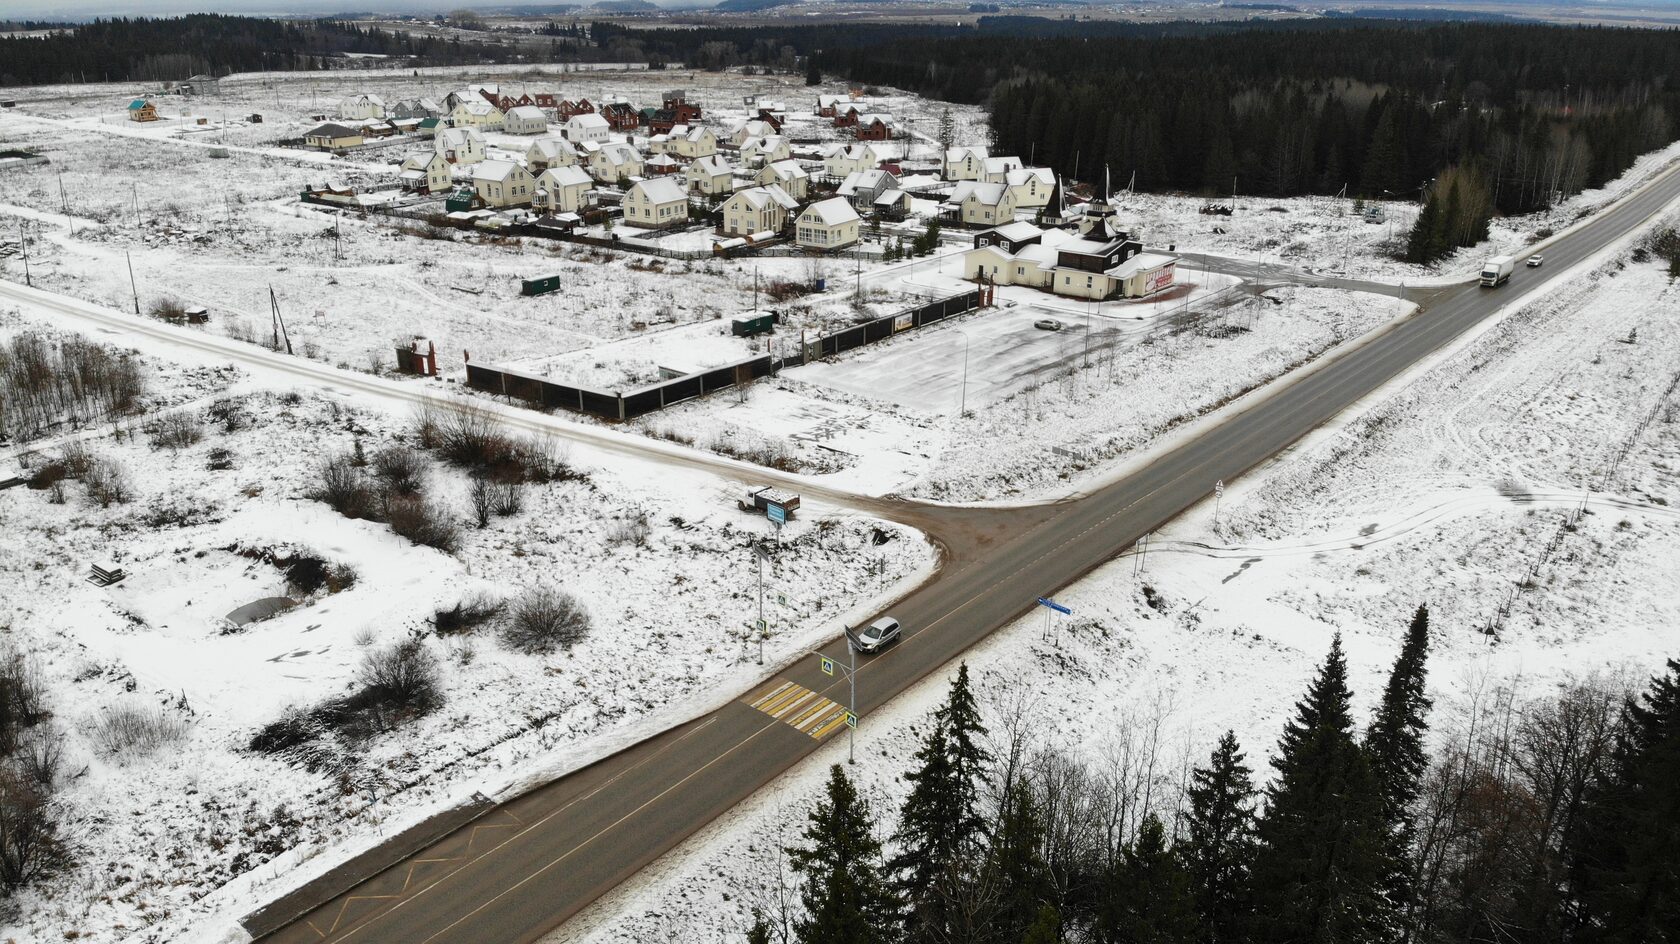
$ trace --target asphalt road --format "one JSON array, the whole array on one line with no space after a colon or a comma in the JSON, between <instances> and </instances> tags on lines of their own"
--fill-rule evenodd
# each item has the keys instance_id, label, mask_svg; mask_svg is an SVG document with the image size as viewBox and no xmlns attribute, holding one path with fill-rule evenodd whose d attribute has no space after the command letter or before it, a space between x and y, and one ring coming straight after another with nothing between
<instances>
[{"instance_id":1,"label":"asphalt road","mask_svg":"<svg viewBox=\"0 0 1680 944\"><path fill-rule=\"evenodd\" d=\"M814 656L709 716L509 803L485 819L297 918L264 941L507 944L531 941L558 925L834 737L846 737L845 724L832 725L832 704L847 702L847 686L840 674L824 676ZM1372 333L1331 360L1269 386L1215 426L1114 483L1074 500L1032 509L949 509L903 506L895 516L923 526L946 549L946 564L933 580L890 607L907 628L905 640L882 654L859 661L857 700L866 733L869 713L1031 608L1036 597L1052 593L1116 556L1143 536L1209 495L1216 481L1236 479L1551 277L1615 241L1680 196L1680 173L1668 173L1631 198L1545 248L1544 268L1519 267L1508 285L1489 290L1472 283L1437 289L1420 313ZM790 682L813 694L770 702L769 709L791 703L782 720L752 707ZM837 639L822 651L844 664L845 642ZM815 717L821 738L794 727Z\"/></svg>"}]
</instances>

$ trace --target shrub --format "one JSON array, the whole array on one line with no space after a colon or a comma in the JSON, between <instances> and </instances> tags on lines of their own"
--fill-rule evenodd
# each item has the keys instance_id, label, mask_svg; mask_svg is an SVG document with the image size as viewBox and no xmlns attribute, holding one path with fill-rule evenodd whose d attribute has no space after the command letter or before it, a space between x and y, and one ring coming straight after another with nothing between
<instances>
[{"instance_id":1,"label":"shrub","mask_svg":"<svg viewBox=\"0 0 1680 944\"><path fill-rule=\"evenodd\" d=\"M609 542L615 544L630 544L637 547L645 547L652 530L647 511L637 510L625 518L616 522L608 533Z\"/></svg>"},{"instance_id":2,"label":"shrub","mask_svg":"<svg viewBox=\"0 0 1680 944\"><path fill-rule=\"evenodd\" d=\"M0 756L10 756L23 740L23 732L41 722L47 715L44 697L44 688L37 666L21 653L14 650L0 654Z\"/></svg>"},{"instance_id":3,"label":"shrub","mask_svg":"<svg viewBox=\"0 0 1680 944\"><path fill-rule=\"evenodd\" d=\"M338 453L321 462L318 468L319 483L312 497L325 503L346 517L354 519L371 517L374 512L374 497L367 485L363 475L354 463L352 455L348 453Z\"/></svg>"},{"instance_id":4,"label":"shrub","mask_svg":"<svg viewBox=\"0 0 1680 944\"><path fill-rule=\"evenodd\" d=\"M279 559L274 562L286 575L288 588L295 593L308 596L324 589L331 593L337 593L354 585L357 575L353 568L344 565L332 564L319 557L303 554Z\"/></svg>"},{"instance_id":5,"label":"shrub","mask_svg":"<svg viewBox=\"0 0 1680 944\"><path fill-rule=\"evenodd\" d=\"M147 709L127 703L107 707L95 723L93 733L95 744L104 753L111 756L143 756L165 745L177 742L186 735L186 724L182 719L162 708Z\"/></svg>"},{"instance_id":6,"label":"shrub","mask_svg":"<svg viewBox=\"0 0 1680 944\"><path fill-rule=\"evenodd\" d=\"M462 599L448 609L440 608L435 611L433 620L434 628L439 635L449 635L468 632L494 620L502 613L505 607L505 602L484 592Z\"/></svg>"},{"instance_id":7,"label":"shrub","mask_svg":"<svg viewBox=\"0 0 1680 944\"><path fill-rule=\"evenodd\" d=\"M58 835L57 823L52 817L48 792L21 773L0 768L0 883L9 888L17 888L47 876L68 864L68 850Z\"/></svg>"},{"instance_id":8,"label":"shrub","mask_svg":"<svg viewBox=\"0 0 1680 944\"><path fill-rule=\"evenodd\" d=\"M372 465L375 473L382 481L388 493L392 495L414 495L420 492L424 483L425 466L419 453L405 446L393 445L383 449L374 455Z\"/></svg>"},{"instance_id":9,"label":"shrub","mask_svg":"<svg viewBox=\"0 0 1680 944\"><path fill-rule=\"evenodd\" d=\"M26 332L8 342L0 342L0 437L28 441L63 423L78 427L99 419L136 412L144 392L144 377L137 359L77 336L58 340L40 332Z\"/></svg>"},{"instance_id":10,"label":"shrub","mask_svg":"<svg viewBox=\"0 0 1680 944\"><path fill-rule=\"evenodd\" d=\"M495 413L471 404L444 411L437 428L438 446L447 460L454 464L475 468L490 468L515 462L518 455L514 445L502 431Z\"/></svg>"},{"instance_id":11,"label":"shrub","mask_svg":"<svg viewBox=\"0 0 1680 944\"><path fill-rule=\"evenodd\" d=\"M115 504L124 504L132 499L133 493L124 469L111 459L96 459L90 463L81 478L91 500L103 508Z\"/></svg>"},{"instance_id":12,"label":"shrub","mask_svg":"<svg viewBox=\"0 0 1680 944\"><path fill-rule=\"evenodd\" d=\"M591 618L585 605L576 597L562 590L546 587L541 587L528 592L514 604L503 630L503 641L512 648L531 654L547 654L557 648L567 649L586 638L592 627Z\"/></svg>"},{"instance_id":13,"label":"shrub","mask_svg":"<svg viewBox=\"0 0 1680 944\"><path fill-rule=\"evenodd\" d=\"M386 709L411 716L422 715L438 707L442 702L436 658L420 639L410 638L384 648L370 651L365 655L358 676L368 700Z\"/></svg>"},{"instance_id":14,"label":"shrub","mask_svg":"<svg viewBox=\"0 0 1680 944\"><path fill-rule=\"evenodd\" d=\"M189 412L174 412L166 415L156 422L149 431L151 444L156 449L164 449L179 450L194 445L202 440L204 435L203 424L196 414Z\"/></svg>"},{"instance_id":15,"label":"shrub","mask_svg":"<svg viewBox=\"0 0 1680 944\"><path fill-rule=\"evenodd\" d=\"M393 531L416 544L435 548L446 553L453 553L459 545L460 526L447 509L417 497L399 497L391 499L387 508L387 518Z\"/></svg>"},{"instance_id":16,"label":"shrub","mask_svg":"<svg viewBox=\"0 0 1680 944\"><path fill-rule=\"evenodd\" d=\"M161 298L152 302L148 310L151 317L162 320L172 320L177 321L184 320L186 311L185 307L178 299L170 298Z\"/></svg>"}]
</instances>

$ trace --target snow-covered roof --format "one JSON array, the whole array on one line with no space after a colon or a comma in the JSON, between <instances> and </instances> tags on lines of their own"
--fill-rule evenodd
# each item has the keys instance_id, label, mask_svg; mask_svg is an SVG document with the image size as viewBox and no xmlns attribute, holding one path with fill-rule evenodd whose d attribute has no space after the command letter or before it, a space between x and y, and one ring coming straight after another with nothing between
<instances>
[{"instance_id":1,"label":"snow-covered roof","mask_svg":"<svg viewBox=\"0 0 1680 944\"><path fill-rule=\"evenodd\" d=\"M772 204L780 205L787 210L797 209L798 202L777 184L771 184L738 191L731 200L743 199L757 209L761 209Z\"/></svg>"},{"instance_id":2,"label":"snow-covered roof","mask_svg":"<svg viewBox=\"0 0 1680 944\"><path fill-rule=\"evenodd\" d=\"M599 146L595 151L603 155L605 159L614 164L637 162L641 161L641 154L632 146L618 142L609 142Z\"/></svg>"},{"instance_id":3,"label":"snow-covered roof","mask_svg":"<svg viewBox=\"0 0 1680 944\"><path fill-rule=\"evenodd\" d=\"M686 201L686 193L678 182L668 176L639 181L629 189L633 192L639 189L648 201L657 204Z\"/></svg>"},{"instance_id":4,"label":"snow-covered roof","mask_svg":"<svg viewBox=\"0 0 1680 944\"><path fill-rule=\"evenodd\" d=\"M858 160L867 159L873 161L877 159L877 153L868 144L835 144L824 151L824 158L841 157L850 160Z\"/></svg>"},{"instance_id":5,"label":"snow-covered roof","mask_svg":"<svg viewBox=\"0 0 1680 944\"><path fill-rule=\"evenodd\" d=\"M1007 175L1007 182L1011 187L1025 185L1031 179L1035 177L1047 185L1053 185L1055 181L1054 171L1047 167L1023 167L1009 171Z\"/></svg>"},{"instance_id":6,"label":"snow-covered roof","mask_svg":"<svg viewBox=\"0 0 1680 944\"><path fill-rule=\"evenodd\" d=\"M527 120L546 121L546 116L541 109L533 105L524 105L514 107L507 112L507 116Z\"/></svg>"},{"instance_id":7,"label":"snow-covered roof","mask_svg":"<svg viewBox=\"0 0 1680 944\"><path fill-rule=\"evenodd\" d=\"M517 171L523 171L523 166L510 161L494 160L496 161L484 161L474 165L472 172L474 180L504 181Z\"/></svg>"},{"instance_id":8,"label":"snow-covered roof","mask_svg":"<svg viewBox=\"0 0 1680 944\"><path fill-rule=\"evenodd\" d=\"M985 172L989 174L1006 174L1010 171L1020 169L1023 162L1016 156L986 157L984 163Z\"/></svg>"},{"instance_id":9,"label":"snow-covered roof","mask_svg":"<svg viewBox=\"0 0 1680 944\"><path fill-rule=\"evenodd\" d=\"M1056 248L1039 244L1035 244L1023 247L1015 255L1016 259L1032 263L1042 267L1054 267L1058 261L1058 252Z\"/></svg>"},{"instance_id":10,"label":"snow-covered roof","mask_svg":"<svg viewBox=\"0 0 1680 944\"><path fill-rule=\"evenodd\" d=\"M873 202L874 206L890 206L895 205L903 201L907 196L904 191L894 188L883 191Z\"/></svg>"},{"instance_id":11,"label":"snow-covered roof","mask_svg":"<svg viewBox=\"0 0 1680 944\"><path fill-rule=\"evenodd\" d=\"M869 190L883 186L891 186L897 182L889 172L877 168L860 171L855 171L847 175L838 188L837 193L844 196L850 196L855 194L860 190Z\"/></svg>"},{"instance_id":12,"label":"snow-covered roof","mask_svg":"<svg viewBox=\"0 0 1680 944\"><path fill-rule=\"evenodd\" d=\"M587 172L575 164L561 167L552 167L545 169L538 179L539 183L550 182L555 186L561 187L592 184L592 180Z\"/></svg>"},{"instance_id":13,"label":"snow-covered roof","mask_svg":"<svg viewBox=\"0 0 1680 944\"><path fill-rule=\"evenodd\" d=\"M946 163L961 163L968 155L973 155L976 160L983 161L987 159L990 150L983 146L964 146L962 147L952 147L946 151L945 157Z\"/></svg>"},{"instance_id":14,"label":"snow-covered roof","mask_svg":"<svg viewBox=\"0 0 1680 944\"><path fill-rule=\"evenodd\" d=\"M599 114L591 112L576 115L568 120L567 127L579 129L606 129L609 125L607 120Z\"/></svg>"},{"instance_id":15,"label":"snow-covered roof","mask_svg":"<svg viewBox=\"0 0 1680 944\"><path fill-rule=\"evenodd\" d=\"M872 124L878 121L884 124L891 125L893 115L884 113L861 114L858 119L859 124L866 125Z\"/></svg>"},{"instance_id":16,"label":"snow-covered roof","mask_svg":"<svg viewBox=\"0 0 1680 944\"><path fill-rule=\"evenodd\" d=\"M996 227L991 231L1012 242L1018 242L1043 236L1043 230L1029 222L1017 221Z\"/></svg>"},{"instance_id":17,"label":"snow-covered roof","mask_svg":"<svg viewBox=\"0 0 1680 944\"><path fill-rule=\"evenodd\" d=\"M495 107L485 100L481 99L468 99L461 102L457 107L472 115L479 116L484 116L496 111Z\"/></svg>"},{"instance_id":18,"label":"snow-covered roof","mask_svg":"<svg viewBox=\"0 0 1680 944\"><path fill-rule=\"evenodd\" d=\"M550 159L565 154L576 154L577 150L572 143L560 137L554 136L544 136L533 140L527 150L528 156L533 152L545 158Z\"/></svg>"},{"instance_id":19,"label":"snow-covered roof","mask_svg":"<svg viewBox=\"0 0 1680 944\"><path fill-rule=\"evenodd\" d=\"M837 197L814 203L806 208L801 216L811 218L825 226L833 226L860 220L857 213L845 199Z\"/></svg>"},{"instance_id":20,"label":"snow-covered roof","mask_svg":"<svg viewBox=\"0 0 1680 944\"><path fill-rule=\"evenodd\" d=\"M740 146L741 151L745 154L748 150L773 152L786 145L787 139L780 135L769 135L765 136L748 138Z\"/></svg>"},{"instance_id":21,"label":"snow-covered roof","mask_svg":"<svg viewBox=\"0 0 1680 944\"><path fill-rule=\"evenodd\" d=\"M1144 252L1135 255L1121 264L1106 271L1105 274L1118 279L1125 279L1144 271L1155 269L1178 261L1178 257L1165 254Z\"/></svg>"},{"instance_id":22,"label":"snow-covered roof","mask_svg":"<svg viewBox=\"0 0 1680 944\"><path fill-rule=\"evenodd\" d=\"M456 147L474 140L478 141L482 145L484 136L475 128L449 128L438 132L436 139L439 147Z\"/></svg>"},{"instance_id":23,"label":"snow-covered roof","mask_svg":"<svg viewBox=\"0 0 1680 944\"><path fill-rule=\"evenodd\" d=\"M791 160L783 160L770 163L766 169L772 172L780 180L795 180L803 178L808 178L809 174L798 162Z\"/></svg>"},{"instance_id":24,"label":"snow-covered roof","mask_svg":"<svg viewBox=\"0 0 1680 944\"><path fill-rule=\"evenodd\" d=\"M969 181L960 181L945 202L961 205L971 198L977 199L982 205L997 206L1002 202L1008 191L1006 184Z\"/></svg>"},{"instance_id":25,"label":"snow-covered roof","mask_svg":"<svg viewBox=\"0 0 1680 944\"><path fill-rule=\"evenodd\" d=\"M423 172L434 161L442 159L435 153L425 154L413 154L406 156L401 166L405 170L419 170Z\"/></svg>"},{"instance_id":26,"label":"snow-covered roof","mask_svg":"<svg viewBox=\"0 0 1680 944\"><path fill-rule=\"evenodd\" d=\"M700 175L716 177L733 174L733 168L721 156L714 155L695 159L689 166L689 170Z\"/></svg>"}]
</instances>

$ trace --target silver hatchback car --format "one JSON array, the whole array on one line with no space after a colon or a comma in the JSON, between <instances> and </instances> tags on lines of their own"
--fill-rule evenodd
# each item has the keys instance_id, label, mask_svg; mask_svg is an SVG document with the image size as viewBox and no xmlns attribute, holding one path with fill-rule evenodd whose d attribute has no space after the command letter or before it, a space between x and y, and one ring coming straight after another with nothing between
<instances>
[{"instance_id":1,"label":"silver hatchback car","mask_svg":"<svg viewBox=\"0 0 1680 944\"><path fill-rule=\"evenodd\" d=\"M850 638L858 651L869 653L878 652L900 638L901 626L898 620L890 616L883 616Z\"/></svg>"}]
</instances>

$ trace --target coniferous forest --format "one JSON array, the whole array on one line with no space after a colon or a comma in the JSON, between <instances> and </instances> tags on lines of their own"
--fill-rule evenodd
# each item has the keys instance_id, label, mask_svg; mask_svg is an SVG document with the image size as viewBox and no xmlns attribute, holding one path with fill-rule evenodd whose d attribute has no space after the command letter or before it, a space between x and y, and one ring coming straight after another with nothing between
<instances>
[{"instance_id":1,"label":"coniferous forest","mask_svg":"<svg viewBox=\"0 0 1680 944\"><path fill-rule=\"evenodd\" d=\"M798 887L755 904L748 941L758 944L1057 944L1300 944L1304 942L1455 944L1672 944L1680 934L1680 660L1638 692L1596 678L1526 701L1508 691L1480 692L1439 730L1434 753L1426 750L1433 705L1425 693L1431 628L1422 607L1406 628L1386 684L1368 718L1356 714L1338 636L1296 706L1263 773L1230 731L1171 790L1158 727L1120 725L1115 749L1095 765L1048 747L1025 717L983 718L963 665L923 731L896 817L866 803L842 766L837 764L786 859Z\"/></svg>"}]
</instances>

